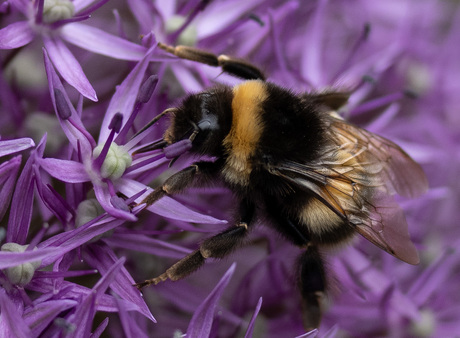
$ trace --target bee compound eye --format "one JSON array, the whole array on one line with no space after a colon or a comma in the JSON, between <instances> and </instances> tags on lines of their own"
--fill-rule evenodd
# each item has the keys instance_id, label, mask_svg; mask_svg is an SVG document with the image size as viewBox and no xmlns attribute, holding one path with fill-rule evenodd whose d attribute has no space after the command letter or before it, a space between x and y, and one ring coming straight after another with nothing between
<instances>
[{"instance_id":1,"label":"bee compound eye","mask_svg":"<svg viewBox=\"0 0 460 338\"><path fill-rule=\"evenodd\" d=\"M218 121L216 116L211 114L205 114L204 118L198 122L197 127L202 131L209 130L213 130L218 129L219 126Z\"/></svg>"},{"instance_id":2,"label":"bee compound eye","mask_svg":"<svg viewBox=\"0 0 460 338\"><path fill-rule=\"evenodd\" d=\"M210 129L211 125L211 122L208 120L203 120L199 122L198 125L197 125L200 130L205 130Z\"/></svg>"}]
</instances>

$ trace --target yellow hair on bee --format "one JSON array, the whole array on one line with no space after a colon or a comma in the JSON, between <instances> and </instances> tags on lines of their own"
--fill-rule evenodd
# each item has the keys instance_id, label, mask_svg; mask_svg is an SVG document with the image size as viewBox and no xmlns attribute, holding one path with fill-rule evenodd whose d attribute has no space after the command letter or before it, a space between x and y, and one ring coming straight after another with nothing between
<instances>
[{"instance_id":1,"label":"yellow hair on bee","mask_svg":"<svg viewBox=\"0 0 460 338\"><path fill-rule=\"evenodd\" d=\"M307 206L299 210L299 215L300 219L303 224L308 224L310 230L316 234L320 235L324 232L333 230L342 226L343 221L336 214L320 201L314 198L309 201Z\"/></svg>"},{"instance_id":2,"label":"yellow hair on bee","mask_svg":"<svg viewBox=\"0 0 460 338\"><path fill-rule=\"evenodd\" d=\"M261 117L263 112L261 104L268 96L265 83L257 79L252 81L247 81L233 88L233 92L232 109L233 113L231 130L223 142L225 148L229 155L224 168L223 173L228 181L237 184L248 184L252 167L250 161L251 156L253 155L260 138L263 131L263 126Z\"/></svg>"}]
</instances>

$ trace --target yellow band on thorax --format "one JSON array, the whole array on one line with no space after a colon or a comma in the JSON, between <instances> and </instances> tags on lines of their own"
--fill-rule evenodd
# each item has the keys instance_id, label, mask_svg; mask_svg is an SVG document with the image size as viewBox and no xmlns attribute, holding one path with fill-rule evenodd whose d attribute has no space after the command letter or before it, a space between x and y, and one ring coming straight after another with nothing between
<instances>
[{"instance_id":1,"label":"yellow band on thorax","mask_svg":"<svg viewBox=\"0 0 460 338\"><path fill-rule=\"evenodd\" d=\"M247 81L233 88L233 92L232 111L233 113L231 130L223 142L228 154L227 164L223 174L230 182L243 184L247 182L252 168L250 160L255 151L263 131L262 111L262 103L268 96L265 83L259 80Z\"/></svg>"}]
</instances>

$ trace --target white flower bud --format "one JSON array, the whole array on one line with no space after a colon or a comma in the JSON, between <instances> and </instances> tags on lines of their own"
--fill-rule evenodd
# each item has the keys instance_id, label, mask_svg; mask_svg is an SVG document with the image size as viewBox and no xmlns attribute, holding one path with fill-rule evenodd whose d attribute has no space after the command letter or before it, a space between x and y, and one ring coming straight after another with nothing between
<instances>
[{"instance_id":1,"label":"white flower bud","mask_svg":"<svg viewBox=\"0 0 460 338\"><path fill-rule=\"evenodd\" d=\"M102 165L101 170L101 176L105 178L109 178L115 180L121 177L128 166L129 167L131 165L132 161L131 155L127 152L125 148L116 144L117 143L112 143L109 149L106 157ZM102 150L104 145L102 144L93 149L93 157L96 158L100 154Z\"/></svg>"},{"instance_id":2,"label":"white flower bud","mask_svg":"<svg viewBox=\"0 0 460 338\"><path fill-rule=\"evenodd\" d=\"M24 286L28 284L32 279L36 269L40 266L41 260L38 261L23 263L17 266L7 268L3 270L6 276L12 284L20 286ZM23 252L27 249L28 245L20 245L16 243L6 243L1 246L1 251L8 252Z\"/></svg>"},{"instance_id":3,"label":"white flower bud","mask_svg":"<svg viewBox=\"0 0 460 338\"><path fill-rule=\"evenodd\" d=\"M428 309L421 309L420 312L420 318L417 322L412 322L410 330L414 337L431 337L435 331L436 325L436 319L433 312Z\"/></svg>"},{"instance_id":4,"label":"white flower bud","mask_svg":"<svg viewBox=\"0 0 460 338\"><path fill-rule=\"evenodd\" d=\"M43 17L43 21L47 23L51 23L55 22L59 20L63 20L68 19L73 17L75 9L73 2L66 0L44 0Z\"/></svg>"},{"instance_id":5,"label":"white flower bud","mask_svg":"<svg viewBox=\"0 0 460 338\"><path fill-rule=\"evenodd\" d=\"M179 36L177 40L177 45L183 45L192 46L196 45L197 39L197 30L195 25L189 24L185 29ZM176 15L169 18L166 22L166 33L170 34L176 31L185 23L186 19L185 17Z\"/></svg>"},{"instance_id":6,"label":"white flower bud","mask_svg":"<svg viewBox=\"0 0 460 338\"><path fill-rule=\"evenodd\" d=\"M78 228L104 213L105 211L97 200L98 199L89 199L83 201L78 205L76 213L75 226ZM102 238L103 237L107 237L111 236L114 230L110 230L106 232L95 237L91 239L88 243L92 243Z\"/></svg>"},{"instance_id":7,"label":"white flower bud","mask_svg":"<svg viewBox=\"0 0 460 338\"><path fill-rule=\"evenodd\" d=\"M82 201L78 206L76 213L75 225L77 228L87 223L95 218L100 215L104 213L104 210L100 204L96 199L90 199Z\"/></svg>"},{"instance_id":8,"label":"white flower bud","mask_svg":"<svg viewBox=\"0 0 460 338\"><path fill-rule=\"evenodd\" d=\"M434 82L433 79L433 75L430 70L429 66L422 63L413 62L409 66L407 70L407 77L408 87L418 95L421 95L425 93L432 87Z\"/></svg>"},{"instance_id":9,"label":"white flower bud","mask_svg":"<svg viewBox=\"0 0 460 338\"><path fill-rule=\"evenodd\" d=\"M36 112L29 114L26 118L25 123L25 127L29 136L31 136L37 144L41 139L43 137L44 133L48 133L48 135L45 152L52 154L61 149L62 149L64 142L67 141L68 142L65 134L60 126L58 119L56 119L56 115L47 114L40 112Z\"/></svg>"}]
</instances>

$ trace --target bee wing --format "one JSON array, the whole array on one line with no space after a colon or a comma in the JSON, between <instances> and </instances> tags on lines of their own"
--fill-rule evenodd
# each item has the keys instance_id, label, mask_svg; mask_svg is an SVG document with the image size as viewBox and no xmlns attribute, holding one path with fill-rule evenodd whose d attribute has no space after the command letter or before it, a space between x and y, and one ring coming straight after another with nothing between
<instances>
[{"instance_id":1,"label":"bee wing","mask_svg":"<svg viewBox=\"0 0 460 338\"><path fill-rule=\"evenodd\" d=\"M400 148L388 140L334 118L328 130L333 141L326 149L320 161L308 165L290 161L286 161L270 168L270 172L285 179L294 187L307 190L360 234L377 246L398 258L411 264L417 264L419 260L417 251L410 238L406 221L402 210L391 195L395 192L405 196L417 196L427 189L427 182L422 169Z\"/></svg>"},{"instance_id":2,"label":"bee wing","mask_svg":"<svg viewBox=\"0 0 460 338\"><path fill-rule=\"evenodd\" d=\"M338 117L331 116L332 118L328 131L336 146L346 154L351 157L362 166L364 172L373 174L376 170L388 190L389 194L397 193L402 196L411 198L419 196L426 192L428 188L428 181L422 168L403 150L397 145L389 140L363 129L347 123Z\"/></svg>"}]
</instances>

